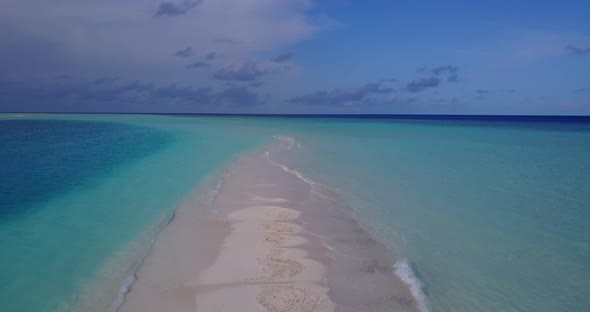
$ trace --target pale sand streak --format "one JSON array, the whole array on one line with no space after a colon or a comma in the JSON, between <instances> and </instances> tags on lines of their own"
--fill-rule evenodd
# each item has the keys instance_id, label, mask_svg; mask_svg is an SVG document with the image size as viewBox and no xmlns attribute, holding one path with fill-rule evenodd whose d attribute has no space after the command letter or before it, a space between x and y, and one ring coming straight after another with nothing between
<instances>
[{"instance_id":1,"label":"pale sand streak","mask_svg":"<svg viewBox=\"0 0 590 312\"><path fill-rule=\"evenodd\" d=\"M281 198L273 198L258 196L254 195L256 196L252 196L251 200L256 201L258 201L270 203L284 203L288 201L288 200Z\"/></svg>"},{"instance_id":2,"label":"pale sand streak","mask_svg":"<svg viewBox=\"0 0 590 312\"><path fill-rule=\"evenodd\" d=\"M327 295L328 291L324 264L319 262L325 255L319 238L310 234L301 220L301 212L294 209L307 199L309 192L304 183L272 165L263 157L244 157L231 166L218 196L214 198L215 215L205 216L197 201L189 200L176 211L178 217L160 233L153 250L139 269L137 281L118 312L147 312L172 311L176 312L217 311L321 312L334 310L333 303Z\"/></svg>"},{"instance_id":3,"label":"pale sand streak","mask_svg":"<svg viewBox=\"0 0 590 312\"><path fill-rule=\"evenodd\" d=\"M230 166L218 195L213 200L214 210L207 216L198 201L189 200L178 209L174 221L161 232L152 250L138 271L137 280L118 312L196 312L223 311L318 312L338 310L345 312L370 311L416 311L411 295L403 282L387 269L389 263L393 264L380 246L372 241L353 220L348 218L339 210L342 206L314 192L312 185L290 170L273 162L267 153L266 157L251 155L243 157Z\"/></svg>"},{"instance_id":4,"label":"pale sand streak","mask_svg":"<svg viewBox=\"0 0 590 312\"><path fill-rule=\"evenodd\" d=\"M326 294L327 289L321 286L324 276L324 267L318 262L306 257L306 251L295 246L306 242L305 238L297 234L305 232L301 226L284 222L297 219L301 215L298 211L277 206L252 206L235 211L227 217L232 225L232 232L226 239L223 247L215 263L203 272L193 286L201 289L196 296L197 311L249 311L292 312L333 311L333 306Z\"/></svg>"}]
</instances>

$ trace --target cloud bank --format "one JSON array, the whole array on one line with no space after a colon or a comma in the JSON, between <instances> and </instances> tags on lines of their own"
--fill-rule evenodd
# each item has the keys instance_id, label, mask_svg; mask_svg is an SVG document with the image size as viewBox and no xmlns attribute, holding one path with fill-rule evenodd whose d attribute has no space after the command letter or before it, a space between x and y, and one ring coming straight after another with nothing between
<instances>
[{"instance_id":1,"label":"cloud bank","mask_svg":"<svg viewBox=\"0 0 590 312\"><path fill-rule=\"evenodd\" d=\"M172 17L186 14L197 6L203 2L203 0L197 1L185 1L181 3L164 2L160 4L158 8L153 17L157 18L158 17L167 16Z\"/></svg>"},{"instance_id":2,"label":"cloud bank","mask_svg":"<svg viewBox=\"0 0 590 312\"><path fill-rule=\"evenodd\" d=\"M565 51L572 55L580 56L583 55L590 55L590 48L581 48L570 44L565 47Z\"/></svg>"},{"instance_id":3,"label":"cloud bank","mask_svg":"<svg viewBox=\"0 0 590 312\"><path fill-rule=\"evenodd\" d=\"M413 93L420 92L426 89L438 87L440 83L440 79L436 77L429 77L427 78L422 78L414 80L408 82L406 86L406 90Z\"/></svg>"},{"instance_id":4,"label":"cloud bank","mask_svg":"<svg viewBox=\"0 0 590 312\"><path fill-rule=\"evenodd\" d=\"M368 83L361 86L346 89L322 90L294 97L288 100L288 102L296 104L313 105L348 105L358 103L368 99L370 96L382 94L387 94L393 92L393 88L382 88L380 83Z\"/></svg>"}]
</instances>

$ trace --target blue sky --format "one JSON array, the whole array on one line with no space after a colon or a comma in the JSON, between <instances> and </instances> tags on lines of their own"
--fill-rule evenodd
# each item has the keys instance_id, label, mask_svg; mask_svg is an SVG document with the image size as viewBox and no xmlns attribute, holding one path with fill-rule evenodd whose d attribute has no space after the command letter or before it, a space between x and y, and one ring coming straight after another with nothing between
<instances>
[{"instance_id":1,"label":"blue sky","mask_svg":"<svg viewBox=\"0 0 590 312\"><path fill-rule=\"evenodd\" d=\"M97 112L338 113L495 114L590 114L590 4L586 1L515 1L323 0L213 0L163 1L99 0L79 1L7 0L0 3L0 111Z\"/></svg>"}]
</instances>

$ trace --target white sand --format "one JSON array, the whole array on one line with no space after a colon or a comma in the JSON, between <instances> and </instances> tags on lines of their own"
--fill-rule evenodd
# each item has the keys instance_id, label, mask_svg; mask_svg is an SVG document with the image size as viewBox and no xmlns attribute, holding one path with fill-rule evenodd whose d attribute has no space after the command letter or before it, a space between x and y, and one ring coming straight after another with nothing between
<instances>
[{"instance_id":1,"label":"white sand","mask_svg":"<svg viewBox=\"0 0 590 312\"><path fill-rule=\"evenodd\" d=\"M314 252L324 248L318 237L310 236L300 221L301 212L294 209L308 191L293 183L295 179L268 163L264 157L250 157L246 164L236 163L214 203L217 218L207 221L208 226L215 229L202 230L203 225L194 203L189 202L177 212L176 218L160 235L151 254L147 257L138 274L138 279L119 311L123 312L190 311L247 311L294 312L333 311L334 307L327 295L324 265L310 257L306 246L315 246Z\"/></svg>"},{"instance_id":2,"label":"white sand","mask_svg":"<svg viewBox=\"0 0 590 312\"><path fill-rule=\"evenodd\" d=\"M308 181L297 172L277 163L266 154L262 155L248 155L230 166L208 217L204 216L202 207L199 203L190 200L178 210L174 221L162 231L151 253L147 256L138 273L138 277L119 312L192 312L196 311L291 312L334 311L351 312L364 311L385 312L389 311L418 312L417 306L406 284L394 275L392 266L394 262L384 247L373 240L354 219L348 216L340 202L317 192L317 184Z\"/></svg>"},{"instance_id":3,"label":"white sand","mask_svg":"<svg viewBox=\"0 0 590 312\"><path fill-rule=\"evenodd\" d=\"M196 305L198 311L218 311L220 298L232 298L224 303L224 311L332 311L333 307L326 294L327 290L322 285L324 268L319 262L307 258L304 250L296 247L307 240L297 234L304 231L299 225L284 223L299 218L299 212L279 206L252 206L237 210L228 216L233 228L231 233L225 240L223 249L215 263L201 274L195 283L197 287L207 288L207 291L197 292Z\"/></svg>"}]
</instances>

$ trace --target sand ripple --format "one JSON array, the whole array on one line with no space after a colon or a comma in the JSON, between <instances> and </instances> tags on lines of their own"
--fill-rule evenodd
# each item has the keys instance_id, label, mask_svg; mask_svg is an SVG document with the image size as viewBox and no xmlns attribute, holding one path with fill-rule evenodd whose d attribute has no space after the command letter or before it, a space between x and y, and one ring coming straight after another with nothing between
<instances>
[{"instance_id":1,"label":"sand ripple","mask_svg":"<svg viewBox=\"0 0 590 312\"><path fill-rule=\"evenodd\" d=\"M307 312L318 311L321 297L319 293L306 289L293 286L264 286L261 290L257 297L257 302L270 312Z\"/></svg>"},{"instance_id":2,"label":"sand ripple","mask_svg":"<svg viewBox=\"0 0 590 312\"><path fill-rule=\"evenodd\" d=\"M295 277L296 276L301 273L304 268L302 263L292 259L279 257L268 256L263 258L259 258L258 261L260 263L264 278L264 279L276 281L277 280L283 280Z\"/></svg>"}]
</instances>

